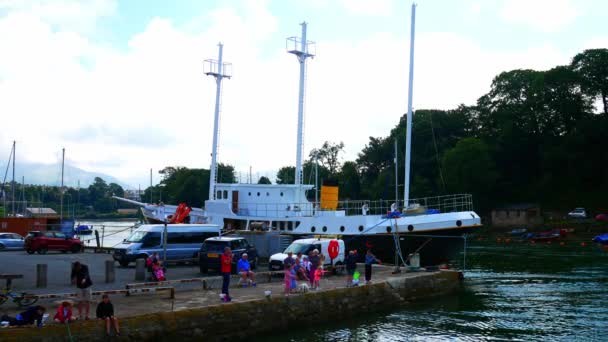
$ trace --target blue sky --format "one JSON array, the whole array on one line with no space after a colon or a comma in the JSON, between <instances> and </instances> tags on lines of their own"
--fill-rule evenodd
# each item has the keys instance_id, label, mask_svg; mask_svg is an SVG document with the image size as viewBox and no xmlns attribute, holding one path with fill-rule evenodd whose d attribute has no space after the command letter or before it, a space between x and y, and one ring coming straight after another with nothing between
<instances>
[{"instance_id":1,"label":"blue sky","mask_svg":"<svg viewBox=\"0 0 608 342\"><path fill-rule=\"evenodd\" d=\"M21 158L37 162L57 162L60 149L65 146L69 163L84 169L112 174L130 184L146 184L150 167L156 170L168 165L208 167L210 159L214 82L203 75L202 60L216 57L218 40L225 43L225 60L233 63L234 77L224 83L219 161L234 164L244 174L251 165L256 176L273 176L279 167L295 163L298 67L294 56L285 53L285 38L300 34L300 21L309 22L308 37L317 42L317 56L308 63L305 140L305 153L327 140L345 142L344 160L353 160L371 136L386 136L406 107L410 2L391 0L245 0L241 1L79 0L0 0L0 111L5 129L0 130L0 152L9 155L11 140L18 140ZM448 109L461 103L470 104L488 90L492 79L497 73L517 68L545 69L565 63L585 48L608 48L607 1L591 0L427 0L418 2L414 107Z\"/></svg>"}]
</instances>

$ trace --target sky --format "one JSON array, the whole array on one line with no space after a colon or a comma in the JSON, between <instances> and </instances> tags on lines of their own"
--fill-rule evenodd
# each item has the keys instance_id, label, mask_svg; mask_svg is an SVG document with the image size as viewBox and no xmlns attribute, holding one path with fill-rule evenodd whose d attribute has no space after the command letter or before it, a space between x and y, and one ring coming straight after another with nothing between
<instances>
[{"instance_id":1,"label":"sky","mask_svg":"<svg viewBox=\"0 0 608 342\"><path fill-rule=\"evenodd\" d=\"M316 56L307 63L304 156L327 140L346 144L342 160L354 160L371 137L386 136L406 111L411 2L392 0L121 0L0 0L0 158L8 159L13 139L18 143L18 160L47 163L60 162L62 148L66 149L66 162L86 170L110 174L135 187L149 183L149 170L154 169L154 184L161 179L156 172L166 166L210 167L215 91L215 81L204 73L204 59L217 59L217 43L224 42L224 61L232 63L232 78L223 82L219 161L234 165L244 182L251 166L254 180L263 175L272 177L281 166L295 165L299 67L295 56L286 52L285 38L300 35L302 21L308 22L308 39L314 41ZM472 104L489 89L493 77L503 71L522 68L542 70L568 63L575 54L587 48L608 48L607 1L596 0L421 0L417 2L413 108L450 109L462 104Z\"/></svg>"}]
</instances>

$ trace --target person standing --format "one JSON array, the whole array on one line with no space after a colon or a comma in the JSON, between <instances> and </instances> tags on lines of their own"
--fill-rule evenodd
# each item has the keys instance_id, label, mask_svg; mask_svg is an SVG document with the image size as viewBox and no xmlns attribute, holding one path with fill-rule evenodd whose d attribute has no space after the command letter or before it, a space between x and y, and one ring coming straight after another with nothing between
<instances>
[{"instance_id":1,"label":"person standing","mask_svg":"<svg viewBox=\"0 0 608 342\"><path fill-rule=\"evenodd\" d=\"M222 301L226 302L230 302L231 298L229 295L229 287L231 275L232 267L232 260L233 256L230 247L225 247L224 252L221 256L221 271L223 280L222 283L222 292L223 296Z\"/></svg>"},{"instance_id":2,"label":"person standing","mask_svg":"<svg viewBox=\"0 0 608 342\"><path fill-rule=\"evenodd\" d=\"M96 315L99 320L105 320L106 332L109 337L111 333L111 325L113 325L116 332L116 336L120 336L120 332L118 319L114 315L114 311L113 304L111 303L107 294L102 295L102 301L98 305L96 311Z\"/></svg>"},{"instance_id":3,"label":"person standing","mask_svg":"<svg viewBox=\"0 0 608 342\"><path fill-rule=\"evenodd\" d=\"M78 290L77 294L78 300L77 308L78 312L78 317L82 320L82 312L84 308L85 315L84 319L89 320L90 303L92 299L92 288L91 290L92 283L89 272L88 266L77 261L73 265L71 275L72 282L77 286Z\"/></svg>"},{"instance_id":4,"label":"person standing","mask_svg":"<svg viewBox=\"0 0 608 342\"><path fill-rule=\"evenodd\" d=\"M366 284L368 284L371 282L372 272L372 264L375 263L381 264L380 260L376 258L376 256L372 254L371 249L368 249L366 253L365 260L365 276Z\"/></svg>"},{"instance_id":5,"label":"person standing","mask_svg":"<svg viewBox=\"0 0 608 342\"><path fill-rule=\"evenodd\" d=\"M311 284L314 288L314 284L315 272L320 265L321 259L319 255L319 251L316 249L312 251L310 256L309 257L310 266L309 273L309 279Z\"/></svg>"}]
</instances>

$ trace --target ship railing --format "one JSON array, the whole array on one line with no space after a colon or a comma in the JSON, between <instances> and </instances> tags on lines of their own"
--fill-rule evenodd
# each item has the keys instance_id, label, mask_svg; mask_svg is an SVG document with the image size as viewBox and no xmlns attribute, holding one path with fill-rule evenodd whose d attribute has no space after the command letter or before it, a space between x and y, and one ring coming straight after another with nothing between
<instances>
[{"instance_id":1,"label":"ship railing","mask_svg":"<svg viewBox=\"0 0 608 342\"><path fill-rule=\"evenodd\" d=\"M240 216L272 218L283 218L309 216L341 216L364 215L384 215L396 211L409 215L443 213L466 211L473 211L473 205L472 194L449 195L429 197L410 199L406 207L403 200L349 200L330 202L324 202L322 207L320 203L311 202L293 203L255 203L239 202L236 214Z\"/></svg>"}]
</instances>

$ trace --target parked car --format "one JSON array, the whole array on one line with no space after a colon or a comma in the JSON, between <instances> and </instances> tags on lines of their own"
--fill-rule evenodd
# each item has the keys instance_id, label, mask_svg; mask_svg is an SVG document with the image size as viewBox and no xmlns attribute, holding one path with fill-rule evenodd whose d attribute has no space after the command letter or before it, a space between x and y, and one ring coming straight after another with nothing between
<instances>
[{"instance_id":1,"label":"parked car","mask_svg":"<svg viewBox=\"0 0 608 342\"><path fill-rule=\"evenodd\" d=\"M293 241L286 249L283 253L276 253L270 257L269 266L269 270L272 271L280 270L284 269L283 262L288 256L287 253L292 252L295 257L298 253L302 253L303 255L307 255L312 251L316 249L325 256L325 265L330 265L331 261L329 257L329 244L332 239L326 239L308 238L306 239L301 239ZM333 261L334 265L338 266L343 264L346 250L343 240L338 239L338 256Z\"/></svg>"},{"instance_id":2,"label":"parked car","mask_svg":"<svg viewBox=\"0 0 608 342\"><path fill-rule=\"evenodd\" d=\"M167 261L177 261L196 260L201 246L205 240L211 237L219 235L220 229L218 225L210 224L167 224ZM164 248L163 244L164 238L163 236L165 228L163 224L149 224L147 225L142 225L138 228L126 239L122 243L115 246L114 249L113 259L124 267L138 259L144 259L156 252L163 256Z\"/></svg>"},{"instance_id":3,"label":"parked car","mask_svg":"<svg viewBox=\"0 0 608 342\"><path fill-rule=\"evenodd\" d=\"M21 235L14 233L0 233L0 250L17 249L23 249L24 245L24 239Z\"/></svg>"},{"instance_id":4,"label":"parked car","mask_svg":"<svg viewBox=\"0 0 608 342\"><path fill-rule=\"evenodd\" d=\"M575 208L575 209L567 214L567 217L570 218L587 218L587 212L585 208Z\"/></svg>"},{"instance_id":5,"label":"parked car","mask_svg":"<svg viewBox=\"0 0 608 342\"><path fill-rule=\"evenodd\" d=\"M258 261L258 256L257 251L253 245L250 245L246 239L242 237L214 237L206 239L201 248L199 254L199 265L201 273L208 273L208 269L220 270L220 257L226 247L230 247L233 253L232 268L232 273L236 273L236 264L241 257L243 253L247 253L252 269L256 269Z\"/></svg>"},{"instance_id":6,"label":"parked car","mask_svg":"<svg viewBox=\"0 0 608 342\"><path fill-rule=\"evenodd\" d=\"M47 231L45 232L29 232L33 235L28 234L28 237L26 238L24 247L28 254L32 254L36 252L40 254L44 254L51 250L57 250L65 253L69 251L73 253L78 253L84 250L84 245L81 240L68 236L61 232Z\"/></svg>"}]
</instances>

